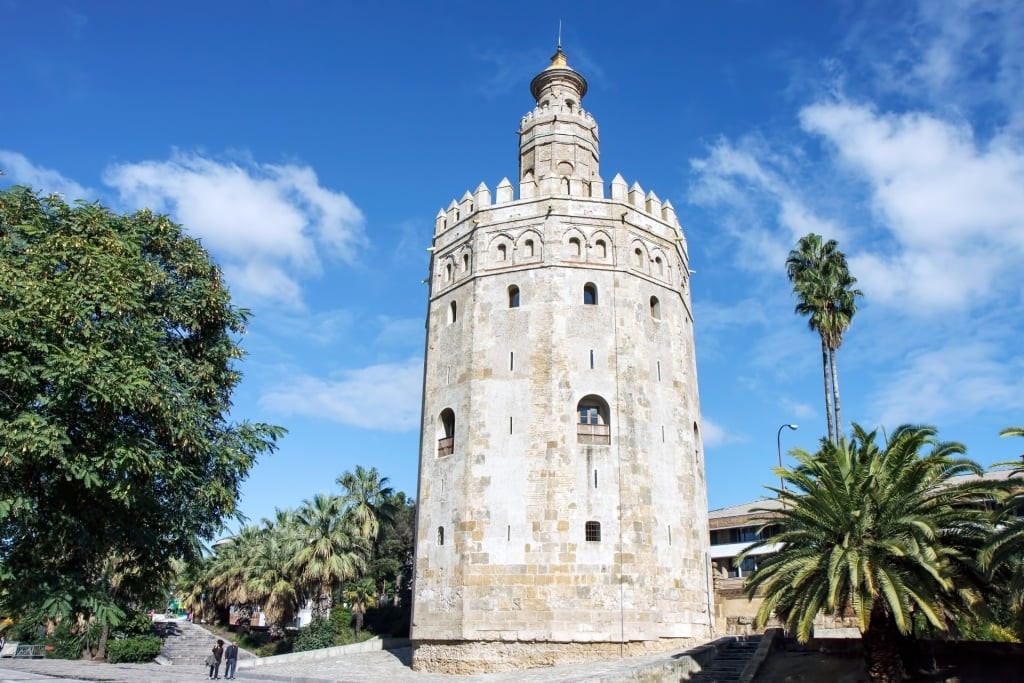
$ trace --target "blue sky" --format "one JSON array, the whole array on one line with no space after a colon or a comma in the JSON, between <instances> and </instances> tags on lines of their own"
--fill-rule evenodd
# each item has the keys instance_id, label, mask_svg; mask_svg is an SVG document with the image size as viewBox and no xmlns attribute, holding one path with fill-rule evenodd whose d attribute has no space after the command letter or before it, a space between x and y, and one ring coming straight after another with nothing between
<instances>
[{"instance_id":1,"label":"blue sky","mask_svg":"<svg viewBox=\"0 0 1024 683\"><path fill-rule=\"evenodd\" d=\"M255 520L334 487L336 477L358 464L377 467L399 489L415 496L427 254L436 210L480 184L516 177L518 119L534 106L527 85L552 54L560 18L568 61L590 81L585 105L601 126L603 178L617 174L673 202L688 237L710 505L718 507L758 498L773 481L777 427L793 421L800 430L783 434L783 448L813 448L825 429L818 339L796 315L783 264L797 238L813 230L839 240L866 295L838 356L844 420L891 429L902 422L935 424L944 439L962 441L982 464L1015 458L1022 446L996 433L1024 419L1024 5L1014 0L907 2L772 1L539 3L419 2L71 2L0 0L0 90L0 180L97 200L120 211L146 206L168 213L199 237L221 263L237 303L254 311L234 416L287 426L279 452L260 461L243 487L242 511Z\"/></svg>"}]
</instances>

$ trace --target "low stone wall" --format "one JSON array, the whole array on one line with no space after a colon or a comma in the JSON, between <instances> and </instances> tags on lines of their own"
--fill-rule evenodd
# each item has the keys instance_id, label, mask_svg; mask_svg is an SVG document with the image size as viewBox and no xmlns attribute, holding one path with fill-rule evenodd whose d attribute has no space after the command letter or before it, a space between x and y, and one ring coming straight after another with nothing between
<instances>
[{"instance_id":1,"label":"low stone wall","mask_svg":"<svg viewBox=\"0 0 1024 683\"><path fill-rule=\"evenodd\" d=\"M614 642L529 642L507 641L422 641L412 643L412 670L450 674L467 674L488 673L555 666L599 659L610 659L622 656L633 657L680 650L693 647L695 643L693 639L682 638L620 643Z\"/></svg>"},{"instance_id":2,"label":"low stone wall","mask_svg":"<svg viewBox=\"0 0 1024 683\"><path fill-rule=\"evenodd\" d=\"M278 664L336 658L357 653L384 650L390 650L410 646L410 640L403 638L384 638L376 637L357 643L347 645L259 658L239 660L236 668L243 669Z\"/></svg>"}]
</instances>

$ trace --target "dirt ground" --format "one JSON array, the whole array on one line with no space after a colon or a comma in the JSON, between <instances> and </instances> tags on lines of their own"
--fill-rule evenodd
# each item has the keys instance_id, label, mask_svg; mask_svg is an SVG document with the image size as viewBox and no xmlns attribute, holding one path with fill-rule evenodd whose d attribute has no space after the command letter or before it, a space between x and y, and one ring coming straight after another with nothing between
<instances>
[{"instance_id":1,"label":"dirt ground","mask_svg":"<svg viewBox=\"0 0 1024 683\"><path fill-rule=\"evenodd\" d=\"M824 654L818 651L793 651L779 650L770 655L755 678L753 683L867 683L861 655L837 654ZM1019 660L991 658L967 660L960 658L945 661L941 658L935 664L935 673L921 674L912 680L927 683L1020 683L1024 680L1024 671Z\"/></svg>"}]
</instances>

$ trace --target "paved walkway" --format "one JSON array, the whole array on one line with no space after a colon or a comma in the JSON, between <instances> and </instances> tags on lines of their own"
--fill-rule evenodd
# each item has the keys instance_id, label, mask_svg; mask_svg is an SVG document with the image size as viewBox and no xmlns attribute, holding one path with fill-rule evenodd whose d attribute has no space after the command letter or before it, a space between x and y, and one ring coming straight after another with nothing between
<instances>
[{"instance_id":1,"label":"paved walkway","mask_svg":"<svg viewBox=\"0 0 1024 683\"><path fill-rule=\"evenodd\" d=\"M248 683L259 681L278 681L296 683L583 683L630 671L671 657L665 654L621 659L601 660L569 665L501 673L466 675L462 676L413 672L409 667L410 648L396 650L359 653L336 659L299 662L239 670L236 680ZM207 667L195 665L162 666L153 664L109 664L62 660L18 660L4 659L0 664L0 683L14 683L61 680L65 683L77 683L101 681L123 683L177 683L207 679Z\"/></svg>"}]
</instances>

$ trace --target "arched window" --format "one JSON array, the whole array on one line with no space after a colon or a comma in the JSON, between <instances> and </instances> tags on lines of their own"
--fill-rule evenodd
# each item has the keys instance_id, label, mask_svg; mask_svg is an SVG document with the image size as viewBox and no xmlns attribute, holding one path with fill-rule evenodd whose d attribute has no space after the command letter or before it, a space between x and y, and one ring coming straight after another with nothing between
<instances>
[{"instance_id":1,"label":"arched window","mask_svg":"<svg viewBox=\"0 0 1024 683\"><path fill-rule=\"evenodd\" d=\"M508 289L509 304L509 308L518 308L520 305L520 289L515 285L511 285Z\"/></svg>"},{"instance_id":2,"label":"arched window","mask_svg":"<svg viewBox=\"0 0 1024 683\"><path fill-rule=\"evenodd\" d=\"M455 414L450 408L446 408L441 413L439 417L438 434L439 432L438 447L438 457L442 456L451 455L454 451L454 442Z\"/></svg>"},{"instance_id":3,"label":"arched window","mask_svg":"<svg viewBox=\"0 0 1024 683\"><path fill-rule=\"evenodd\" d=\"M695 458L695 463L699 464L700 456L700 439L699 428L696 422L694 422L693 427L694 454Z\"/></svg>"},{"instance_id":4,"label":"arched window","mask_svg":"<svg viewBox=\"0 0 1024 683\"><path fill-rule=\"evenodd\" d=\"M601 259L607 258L607 246L604 240L597 240L595 244L595 248L597 257Z\"/></svg>"},{"instance_id":5,"label":"arched window","mask_svg":"<svg viewBox=\"0 0 1024 683\"><path fill-rule=\"evenodd\" d=\"M598 305L598 291L596 286L592 283L588 283L584 286L583 295L583 301L585 305Z\"/></svg>"},{"instance_id":6,"label":"arched window","mask_svg":"<svg viewBox=\"0 0 1024 683\"><path fill-rule=\"evenodd\" d=\"M457 321L457 304L455 301L451 301L449 306L448 315L448 323L451 324Z\"/></svg>"},{"instance_id":7,"label":"arched window","mask_svg":"<svg viewBox=\"0 0 1024 683\"><path fill-rule=\"evenodd\" d=\"M504 244L499 244L497 249L498 255L498 261L505 261L507 258L507 246Z\"/></svg>"},{"instance_id":8,"label":"arched window","mask_svg":"<svg viewBox=\"0 0 1024 683\"><path fill-rule=\"evenodd\" d=\"M634 250L634 265L638 268L643 268L643 252L639 247Z\"/></svg>"},{"instance_id":9,"label":"arched window","mask_svg":"<svg viewBox=\"0 0 1024 683\"><path fill-rule=\"evenodd\" d=\"M444 529L443 525L437 528L437 544L443 547L445 538Z\"/></svg>"},{"instance_id":10,"label":"arched window","mask_svg":"<svg viewBox=\"0 0 1024 683\"><path fill-rule=\"evenodd\" d=\"M470 258L469 254L464 254L462 258L462 268L464 272L468 272L470 267Z\"/></svg>"},{"instance_id":11,"label":"arched window","mask_svg":"<svg viewBox=\"0 0 1024 683\"><path fill-rule=\"evenodd\" d=\"M594 395L589 395L580 400L577 406L578 424L577 434L579 443L586 444L610 444L610 426L608 405L601 397Z\"/></svg>"},{"instance_id":12,"label":"arched window","mask_svg":"<svg viewBox=\"0 0 1024 683\"><path fill-rule=\"evenodd\" d=\"M658 276L664 274L664 266L663 261L660 256L655 258L655 264Z\"/></svg>"},{"instance_id":13,"label":"arched window","mask_svg":"<svg viewBox=\"0 0 1024 683\"><path fill-rule=\"evenodd\" d=\"M600 522L594 521L587 521L585 524L585 540L588 542L601 542L601 527Z\"/></svg>"},{"instance_id":14,"label":"arched window","mask_svg":"<svg viewBox=\"0 0 1024 683\"><path fill-rule=\"evenodd\" d=\"M569 238L569 253L570 257L579 257L581 254L581 243L579 239L575 237Z\"/></svg>"},{"instance_id":15,"label":"arched window","mask_svg":"<svg viewBox=\"0 0 1024 683\"><path fill-rule=\"evenodd\" d=\"M450 282L452 278L453 267L451 263L447 263L445 267L445 281Z\"/></svg>"},{"instance_id":16,"label":"arched window","mask_svg":"<svg viewBox=\"0 0 1024 683\"><path fill-rule=\"evenodd\" d=\"M660 308L660 302L656 296L650 296L650 311L652 318L657 319L661 319Z\"/></svg>"},{"instance_id":17,"label":"arched window","mask_svg":"<svg viewBox=\"0 0 1024 683\"><path fill-rule=\"evenodd\" d=\"M524 244L524 253L525 257L529 258L534 256L534 243L532 239L527 239Z\"/></svg>"}]
</instances>

